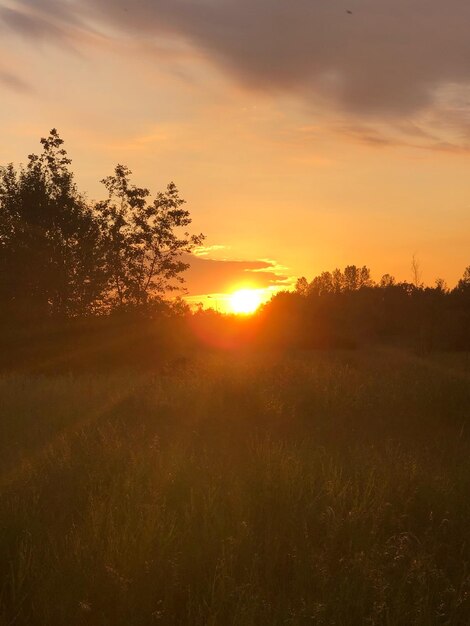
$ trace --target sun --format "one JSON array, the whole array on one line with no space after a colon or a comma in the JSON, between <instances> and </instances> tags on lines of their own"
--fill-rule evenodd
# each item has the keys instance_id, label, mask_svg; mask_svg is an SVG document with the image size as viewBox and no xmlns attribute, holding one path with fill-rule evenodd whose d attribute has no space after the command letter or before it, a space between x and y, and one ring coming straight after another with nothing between
<instances>
[{"instance_id":1,"label":"sun","mask_svg":"<svg viewBox=\"0 0 470 626\"><path fill-rule=\"evenodd\" d=\"M237 314L249 314L254 313L261 303L261 296L256 290L246 289L235 291L230 297L230 305L233 312Z\"/></svg>"}]
</instances>

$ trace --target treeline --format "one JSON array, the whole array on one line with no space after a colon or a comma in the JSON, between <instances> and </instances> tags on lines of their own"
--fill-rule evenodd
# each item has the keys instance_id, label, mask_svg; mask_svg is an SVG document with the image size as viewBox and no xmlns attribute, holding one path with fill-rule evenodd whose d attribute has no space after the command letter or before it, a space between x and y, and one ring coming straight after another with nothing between
<instances>
[{"instance_id":1,"label":"treeline","mask_svg":"<svg viewBox=\"0 0 470 626\"><path fill-rule=\"evenodd\" d=\"M410 347L420 351L435 350L470 350L470 265L465 271L455 288L449 290L443 280L438 279L433 287L426 286L417 279L414 283L398 281L388 273L377 283L372 280L369 268L350 265L342 271L324 272L309 282L305 277L298 279L295 292L284 292L277 295L267 304L261 315L264 336L267 343L308 348L355 347L373 343L387 344Z\"/></svg>"}]
</instances>

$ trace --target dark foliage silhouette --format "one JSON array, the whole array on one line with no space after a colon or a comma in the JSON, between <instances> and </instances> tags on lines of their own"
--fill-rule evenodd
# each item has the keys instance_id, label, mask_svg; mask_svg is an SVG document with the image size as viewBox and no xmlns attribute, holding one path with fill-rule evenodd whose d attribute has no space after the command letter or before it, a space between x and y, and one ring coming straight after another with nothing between
<instances>
[{"instance_id":1,"label":"dark foliage silhouette","mask_svg":"<svg viewBox=\"0 0 470 626\"><path fill-rule=\"evenodd\" d=\"M99 203L95 207L102 230L105 261L110 287L108 294L109 302L112 307L139 306L149 305L157 296L176 288L173 282L183 283L182 273L189 266L180 259L183 252L188 253L203 241L203 235L190 235L187 231L179 238L176 229L185 228L191 223L189 212L183 208L185 201L181 199L174 183L170 183L164 192L159 192L153 202L147 202L150 194L148 189L137 187L130 182L131 171L123 165L117 165L113 174L102 181L108 192L108 199Z\"/></svg>"},{"instance_id":2,"label":"dark foliage silhouette","mask_svg":"<svg viewBox=\"0 0 470 626\"><path fill-rule=\"evenodd\" d=\"M38 319L50 315L63 318L95 312L106 284L102 239L99 225L91 209L78 191L69 167L71 162L62 146L63 142L56 130L52 130L48 138L41 140L43 151L41 155L30 155L26 166L17 170L12 164L4 168L0 175L0 293L3 315L9 315L11 319L20 318Z\"/></svg>"},{"instance_id":3,"label":"dark foliage silhouette","mask_svg":"<svg viewBox=\"0 0 470 626\"><path fill-rule=\"evenodd\" d=\"M336 269L332 272L324 272L309 282L305 277L298 279L295 292L286 292L278 294L267 304L261 314L263 318L263 332L268 342L307 348L316 347L354 347L378 342L412 347L424 351L434 349L452 349L457 350L470 348L470 267L466 269L462 278L454 289L449 290L442 279L437 280L434 287L425 286L420 281L408 282L398 282L389 274L385 274L378 283L373 282L369 268L351 265L342 270Z\"/></svg>"}]
</instances>

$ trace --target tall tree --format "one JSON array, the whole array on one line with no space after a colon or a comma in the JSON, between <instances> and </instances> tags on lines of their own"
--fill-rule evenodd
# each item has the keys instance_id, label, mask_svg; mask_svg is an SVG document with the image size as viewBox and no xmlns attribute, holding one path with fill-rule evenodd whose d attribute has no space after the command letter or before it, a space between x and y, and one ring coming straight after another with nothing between
<instances>
[{"instance_id":1,"label":"tall tree","mask_svg":"<svg viewBox=\"0 0 470 626\"><path fill-rule=\"evenodd\" d=\"M457 289L462 292L465 292L470 293L470 266L467 266L462 277L458 282Z\"/></svg>"},{"instance_id":2,"label":"tall tree","mask_svg":"<svg viewBox=\"0 0 470 626\"><path fill-rule=\"evenodd\" d=\"M365 266L360 268L354 265L349 265L344 269L343 276L343 289L346 291L355 291L365 287L370 287L373 283L370 274L370 270Z\"/></svg>"},{"instance_id":3,"label":"tall tree","mask_svg":"<svg viewBox=\"0 0 470 626\"><path fill-rule=\"evenodd\" d=\"M0 172L0 292L3 304L21 314L39 316L44 315L71 316L91 312L98 304L104 284L104 276L98 223L82 195L78 192L70 167L70 161L57 131L53 129L47 138L40 140L43 148L41 155L31 154L25 167L16 170L11 164Z\"/></svg>"},{"instance_id":4,"label":"tall tree","mask_svg":"<svg viewBox=\"0 0 470 626\"><path fill-rule=\"evenodd\" d=\"M334 292L335 288L333 278L331 272L325 271L318 276L314 278L310 284L311 292L318 295L330 294Z\"/></svg>"},{"instance_id":5,"label":"tall tree","mask_svg":"<svg viewBox=\"0 0 470 626\"><path fill-rule=\"evenodd\" d=\"M170 183L164 192L159 192L153 201L149 201L150 193L148 189L138 187L131 183L131 172L126 166L117 165L113 174L102 181L108 192L108 198L95 206L99 216L105 245L105 254L107 271L109 278L109 302L112 307L144 306L153 302L166 292L177 288L177 284L184 282L182 274L189 266L183 259L183 254L190 253L195 246L202 244L204 235L191 235L185 230L191 223L190 213L182 206L186 203L180 196L174 183Z\"/></svg>"}]
</instances>

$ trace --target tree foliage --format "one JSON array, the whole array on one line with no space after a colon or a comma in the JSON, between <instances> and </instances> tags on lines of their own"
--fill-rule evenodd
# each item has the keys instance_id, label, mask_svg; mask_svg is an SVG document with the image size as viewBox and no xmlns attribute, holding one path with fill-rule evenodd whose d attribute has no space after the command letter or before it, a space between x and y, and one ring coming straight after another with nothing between
<instances>
[{"instance_id":1,"label":"tree foliage","mask_svg":"<svg viewBox=\"0 0 470 626\"><path fill-rule=\"evenodd\" d=\"M83 316L130 306L141 307L154 301L183 282L182 274L188 265L181 257L202 241L203 235L190 235L186 230L192 221L175 185L171 183L150 202L150 191L131 184L129 169L122 165L116 167L113 175L103 179L108 198L92 206L78 190L70 167L71 163L58 133L54 128L46 138L41 139L42 153L29 155L27 165L16 169L11 163L0 171L0 295L4 312L33 319Z\"/></svg>"},{"instance_id":2,"label":"tree foliage","mask_svg":"<svg viewBox=\"0 0 470 626\"><path fill-rule=\"evenodd\" d=\"M191 220L189 212L182 207L186 203L180 196L177 188L174 183L170 183L164 192L159 192L153 200L149 202L150 194L148 189L135 186L131 182L131 171L123 165L117 165L113 174L102 181L108 191L108 198L96 205L103 233L106 264L110 285L110 303L118 307L147 305L164 293L176 289L175 283L183 283L182 273L190 266L182 260L182 253L190 253L193 247L202 243L203 235L191 235L186 231L179 235L180 229L189 227Z\"/></svg>"},{"instance_id":3,"label":"tree foliage","mask_svg":"<svg viewBox=\"0 0 470 626\"><path fill-rule=\"evenodd\" d=\"M44 151L39 155L31 154L25 167L17 169L11 164L2 170L0 177L0 291L3 305L23 314L34 315L50 314L64 317L87 313L94 310L105 284L100 229L91 209L77 189L70 167L70 162L57 131L53 129L48 138L40 140Z\"/></svg>"}]
</instances>

